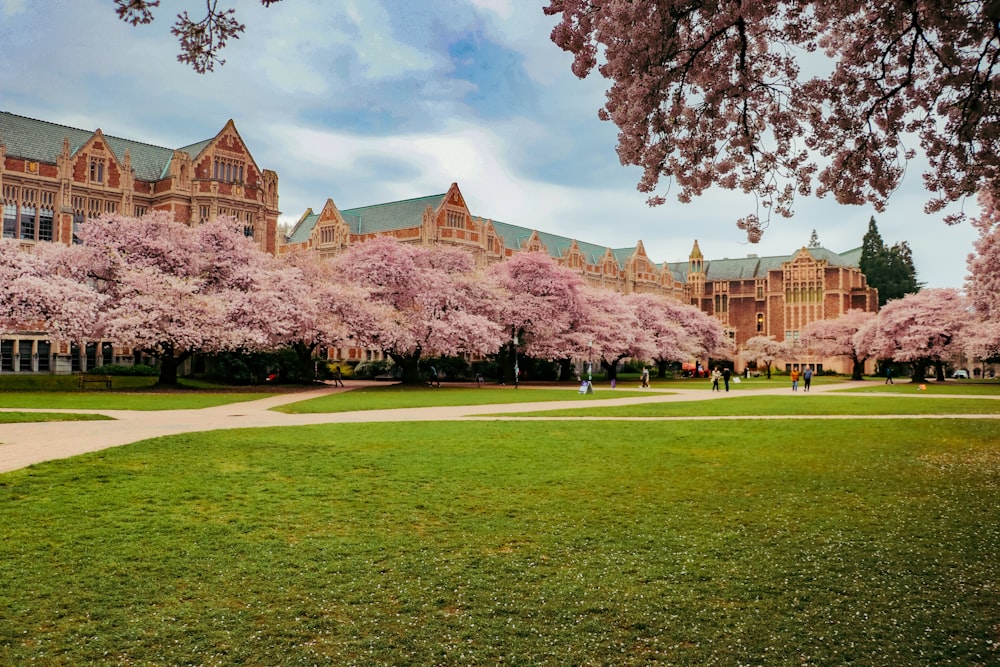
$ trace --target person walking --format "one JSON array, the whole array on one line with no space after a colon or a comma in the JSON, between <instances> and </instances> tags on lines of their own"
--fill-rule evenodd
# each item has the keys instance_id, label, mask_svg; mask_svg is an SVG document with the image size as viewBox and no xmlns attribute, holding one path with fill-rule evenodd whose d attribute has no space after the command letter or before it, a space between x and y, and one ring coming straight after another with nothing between
<instances>
[{"instance_id":1,"label":"person walking","mask_svg":"<svg viewBox=\"0 0 1000 667\"><path fill-rule=\"evenodd\" d=\"M792 391L794 392L798 390L799 370L793 369L790 373L791 380L792 384Z\"/></svg>"},{"instance_id":2,"label":"person walking","mask_svg":"<svg viewBox=\"0 0 1000 667\"><path fill-rule=\"evenodd\" d=\"M721 374L717 366L711 373L712 385L712 391L719 391L719 381L721 377Z\"/></svg>"},{"instance_id":3,"label":"person walking","mask_svg":"<svg viewBox=\"0 0 1000 667\"><path fill-rule=\"evenodd\" d=\"M342 372L339 365L334 368L333 377L335 387L344 387L344 384L342 380Z\"/></svg>"},{"instance_id":4,"label":"person walking","mask_svg":"<svg viewBox=\"0 0 1000 667\"><path fill-rule=\"evenodd\" d=\"M885 384L894 384L892 376L892 367L890 366L886 366L886 379Z\"/></svg>"},{"instance_id":5,"label":"person walking","mask_svg":"<svg viewBox=\"0 0 1000 667\"><path fill-rule=\"evenodd\" d=\"M803 372L804 390L806 393L810 390L812 375L813 377L813 372L811 367L806 367Z\"/></svg>"},{"instance_id":6,"label":"person walking","mask_svg":"<svg viewBox=\"0 0 1000 667\"><path fill-rule=\"evenodd\" d=\"M730 387L730 383L732 372L730 368L727 367L722 370L722 376L724 381L725 391L729 392Z\"/></svg>"},{"instance_id":7,"label":"person walking","mask_svg":"<svg viewBox=\"0 0 1000 667\"><path fill-rule=\"evenodd\" d=\"M648 367L643 367L641 375L641 387L648 388L649 386L649 371Z\"/></svg>"}]
</instances>

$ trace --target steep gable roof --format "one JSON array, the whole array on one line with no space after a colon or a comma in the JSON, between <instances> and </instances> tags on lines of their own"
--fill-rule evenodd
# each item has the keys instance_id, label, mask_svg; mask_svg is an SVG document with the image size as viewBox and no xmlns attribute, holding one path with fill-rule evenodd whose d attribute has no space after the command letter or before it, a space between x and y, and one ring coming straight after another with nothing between
<instances>
[{"instance_id":1,"label":"steep gable roof","mask_svg":"<svg viewBox=\"0 0 1000 667\"><path fill-rule=\"evenodd\" d=\"M392 231L421 226L423 213L429 205L434 211L439 208L447 193L350 209L342 210L341 214L351 227L351 233L360 235Z\"/></svg>"},{"instance_id":2,"label":"steep gable roof","mask_svg":"<svg viewBox=\"0 0 1000 667\"><path fill-rule=\"evenodd\" d=\"M310 208L306 210L286 237L286 243L291 244L307 243L320 216L320 213L316 213Z\"/></svg>"},{"instance_id":3,"label":"steep gable roof","mask_svg":"<svg viewBox=\"0 0 1000 667\"><path fill-rule=\"evenodd\" d=\"M9 156L55 165L63 147L64 138L69 140L70 155L74 154L94 136L95 131L84 130L16 115L0 110L0 143L5 145ZM125 152L129 153L131 166L137 178L147 181L161 180L168 171L175 150L103 134L104 141L120 163L125 163Z\"/></svg>"}]
</instances>

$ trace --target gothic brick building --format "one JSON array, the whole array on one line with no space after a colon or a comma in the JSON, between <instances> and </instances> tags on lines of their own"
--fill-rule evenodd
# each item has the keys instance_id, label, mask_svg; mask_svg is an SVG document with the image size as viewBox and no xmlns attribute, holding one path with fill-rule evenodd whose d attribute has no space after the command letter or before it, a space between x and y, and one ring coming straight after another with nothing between
<instances>
[{"instance_id":1,"label":"gothic brick building","mask_svg":"<svg viewBox=\"0 0 1000 667\"><path fill-rule=\"evenodd\" d=\"M460 247L473 254L480 268L505 259L517 252L540 250L548 252L558 263L578 271L591 284L620 291L659 293L697 306L723 323L739 350L748 339L758 335L772 335L778 340L796 340L802 328L813 320L834 318L851 309L877 310L877 291L869 286L858 266L860 248L839 254L820 247L803 248L788 256L758 257L754 254L742 259L705 260L696 240L686 262L656 263L648 257L641 239L634 246L621 248L605 247L472 214L457 184L452 184L444 194L341 210L330 199L318 213L308 208L285 238L280 250L309 249L332 256L352 244L386 234L408 243L441 243ZM804 365L850 372L845 360L806 357L778 362L791 368ZM746 365L739 354L735 360L738 369Z\"/></svg>"},{"instance_id":2,"label":"gothic brick building","mask_svg":"<svg viewBox=\"0 0 1000 667\"><path fill-rule=\"evenodd\" d=\"M225 214L235 218L263 251L277 252L278 180L276 172L259 168L231 119L214 137L178 148L161 147L104 134L101 130L82 130L0 111L0 195L2 199L2 237L17 239L25 250L39 242L72 243L75 226L86 219L110 212L137 217L152 211L168 211L178 220L194 225ZM78 350L60 342L53 344L44 333L4 333L0 341L0 372L65 372L107 363L126 351L114 351L110 342L96 341Z\"/></svg>"}]
</instances>

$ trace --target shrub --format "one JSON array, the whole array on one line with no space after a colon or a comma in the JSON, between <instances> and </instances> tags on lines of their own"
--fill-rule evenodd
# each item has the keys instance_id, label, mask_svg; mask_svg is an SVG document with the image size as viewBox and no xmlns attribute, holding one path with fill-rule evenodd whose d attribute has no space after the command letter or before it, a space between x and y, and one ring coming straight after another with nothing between
<instances>
[{"instance_id":1,"label":"shrub","mask_svg":"<svg viewBox=\"0 0 1000 667\"><path fill-rule=\"evenodd\" d=\"M90 369L87 373L97 375L124 376L131 376L154 377L159 375L159 370L155 367L143 364L127 365L111 364L107 364Z\"/></svg>"}]
</instances>

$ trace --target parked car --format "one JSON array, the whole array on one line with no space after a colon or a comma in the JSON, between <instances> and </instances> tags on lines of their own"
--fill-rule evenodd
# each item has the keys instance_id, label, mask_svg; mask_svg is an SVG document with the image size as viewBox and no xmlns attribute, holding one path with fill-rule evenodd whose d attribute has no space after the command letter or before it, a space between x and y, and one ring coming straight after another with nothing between
<instances>
[{"instance_id":1,"label":"parked car","mask_svg":"<svg viewBox=\"0 0 1000 667\"><path fill-rule=\"evenodd\" d=\"M953 371L952 376L953 379L969 379L969 374L967 370L963 369L960 369Z\"/></svg>"}]
</instances>

